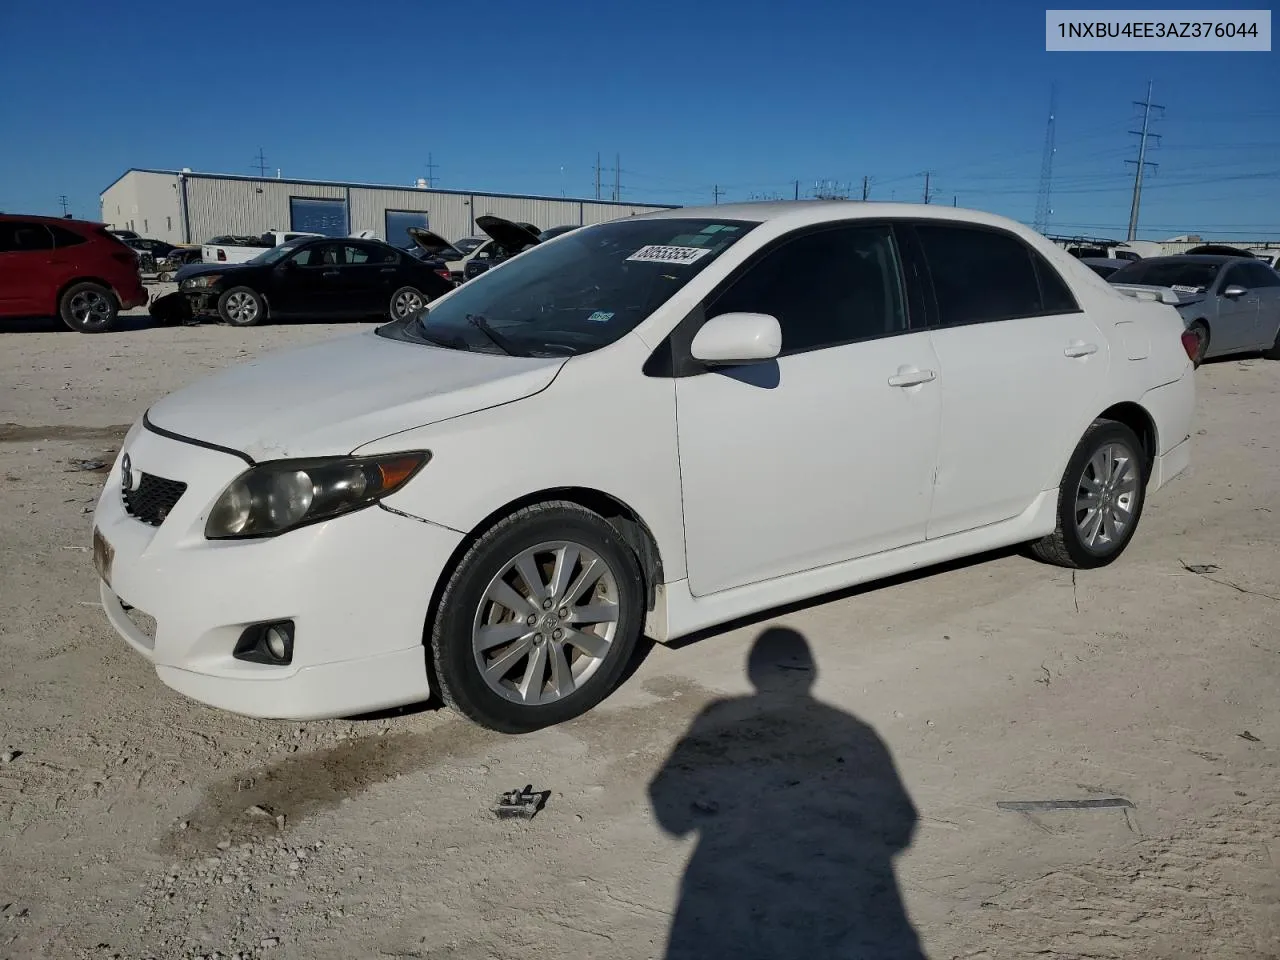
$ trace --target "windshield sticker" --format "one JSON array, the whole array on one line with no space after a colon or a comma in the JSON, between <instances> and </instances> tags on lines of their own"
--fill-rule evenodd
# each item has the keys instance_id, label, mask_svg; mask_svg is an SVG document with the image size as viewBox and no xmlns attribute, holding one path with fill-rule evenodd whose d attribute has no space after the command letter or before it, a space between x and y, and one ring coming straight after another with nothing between
<instances>
[{"instance_id":1,"label":"windshield sticker","mask_svg":"<svg viewBox=\"0 0 1280 960\"><path fill-rule=\"evenodd\" d=\"M614 316L614 312L595 311L587 318L588 322L606 322Z\"/></svg>"},{"instance_id":2,"label":"windshield sticker","mask_svg":"<svg viewBox=\"0 0 1280 960\"><path fill-rule=\"evenodd\" d=\"M1183 293L1199 293L1204 288L1196 286L1180 285L1175 284L1171 286L1171 289L1176 292Z\"/></svg>"},{"instance_id":3,"label":"windshield sticker","mask_svg":"<svg viewBox=\"0 0 1280 960\"><path fill-rule=\"evenodd\" d=\"M688 265L695 262L712 251L706 248L666 245L646 245L627 257L626 261L639 262L655 262L679 265Z\"/></svg>"}]
</instances>

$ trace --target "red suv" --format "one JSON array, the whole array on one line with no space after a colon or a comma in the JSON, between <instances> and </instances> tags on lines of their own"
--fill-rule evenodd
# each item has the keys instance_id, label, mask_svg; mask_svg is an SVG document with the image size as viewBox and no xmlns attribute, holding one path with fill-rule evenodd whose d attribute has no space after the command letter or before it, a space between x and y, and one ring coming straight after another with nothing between
<instances>
[{"instance_id":1,"label":"red suv","mask_svg":"<svg viewBox=\"0 0 1280 960\"><path fill-rule=\"evenodd\" d=\"M113 327L119 310L145 305L149 297L140 279L138 256L102 224L66 219L9 215L0 215L0 316L50 316L57 313L71 330L87 333L105 332Z\"/></svg>"}]
</instances>

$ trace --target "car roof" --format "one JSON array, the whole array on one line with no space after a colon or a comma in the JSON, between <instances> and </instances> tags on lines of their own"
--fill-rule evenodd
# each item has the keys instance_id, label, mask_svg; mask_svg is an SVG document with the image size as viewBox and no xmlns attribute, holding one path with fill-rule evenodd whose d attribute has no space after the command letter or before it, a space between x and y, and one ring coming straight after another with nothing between
<instances>
[{"instance_id":1,"label":"car roof","mask_svg":"<svg viewBox=\"0 0 1280 960\"><path fill-rule=\"evenodd\" d=\"M1009 230L1023 236L1033 233L1028 227L1011 219L977 210L940 205L848 200L823 201L819 200L763 201L676 208L638 215L632 219L697 219L732 220L762 223L778 221L790 226L800 226L847 219L905 219L954 221Z\"/></svg>"},{"instance_id":2,"label":"car roof","mask_svg":"<svg viewBox=\"0 0 1280 960\"><path fill-rule=\"evenodd\" d=\"M36 222L54 225L63 225L70 224L84 226L103 226L101 221L84 220L80 219L48 216L15 214L9 213L0 213L0 221L10 221L19 220L29 222Z\"/></svg>"},{"instance_id":3,"label":"car roof","mask_svg":"<svg viewBox=\"0 0 1280 960\"><path fill-rule=\"evenodd\" d=\"M1124 266L1134 262L1142 262L1140 261L1132 261L1120 258L1105 258L1087 257L1085 258L1079 258L1081 262L1090 265L1104 266L1117 265Z\"/></svg>"}]
</instances>

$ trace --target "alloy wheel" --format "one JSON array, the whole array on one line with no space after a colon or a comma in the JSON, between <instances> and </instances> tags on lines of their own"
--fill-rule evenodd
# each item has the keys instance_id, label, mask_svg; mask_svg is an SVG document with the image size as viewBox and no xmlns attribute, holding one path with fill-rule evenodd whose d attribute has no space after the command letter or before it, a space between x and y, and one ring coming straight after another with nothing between
<instances>
[{"instance_id":1,"label":"alloy wheel","mask_svg":"<svg viewBox=\"0 0 1280 960\"><path fill-rule=\"evenodd\" d=\"M548 704L565 698L586 683L605 661L617 634L620 610L616 575L603 558L582 545L569 541L553 541L531 547L508 562L487 586L474 616L471 645L480 673L489 688L507 700L524 705Z\"/></svg>"},{"instance_id":2,"label":"alloy wheel","mask_svg":"<svg viewBox=\"0 0 1280 960\"><path fill-rule=\"evenodd\" d=\"M1113 441L1101 446L1086 464L1077 487L1075 510L1076 524L1081 542L1091 553L1102 555L1111 552L1121 542L1132 523L1139 493L1139 473L1134 453L1125 444Z\"/></svg>"},{"instance_id":3,"label":"alloy wheel","mask_svg":"<svg viewBox=\"0 0 1280 960\"><path fill-rule=\"evenodd\" d=\"M104 294L91 290L86 290L73 295L69 306L71 314L78 323L84 326L92 326L108 322L111 317L111 304Z\"/></svg>"},{"instance_id":4,"label":"alloy wheel","mask_svg":"<svg viewBox=\"0 0 1280 960\"><path fill-rule=\"evenodd\" d=\"M257 317L259 308L257 302L253 296L244 292L237 292L229 295L226 301L226 311L229 318L235 323L250 323Z\"/></svg>"}]
</instances>

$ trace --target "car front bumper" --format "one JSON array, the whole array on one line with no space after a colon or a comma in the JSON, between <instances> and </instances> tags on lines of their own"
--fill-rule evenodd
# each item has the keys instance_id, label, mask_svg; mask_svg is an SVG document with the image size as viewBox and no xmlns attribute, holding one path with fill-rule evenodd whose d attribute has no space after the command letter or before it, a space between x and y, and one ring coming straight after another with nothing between
<instances>
[{"instance_id":1,"label":"car front bumper","mask_svg":"<svg viewBox=\"0 0 1280 960\"><path fill-rule=\"evenodd\" d=\"M246 715L304 720L351 715L426 700L430 695L423 638L428 607L435 584L462 538L459 533L375 506L270 539L210 542L203 537L203 524L213 500L247 465L234 456L135 428L107 478L93 519L110 557L100 571L100 597L109 622L127 643L152 663L164 684L200 702ZM134 475L147 474L188 484L158 527L130 515L122 498L121 459L128 453ZM293 658L287 666L237 660L232 653L241 634L252 625L284 620L294 623Z\"/></svg>"}]
</instances>

